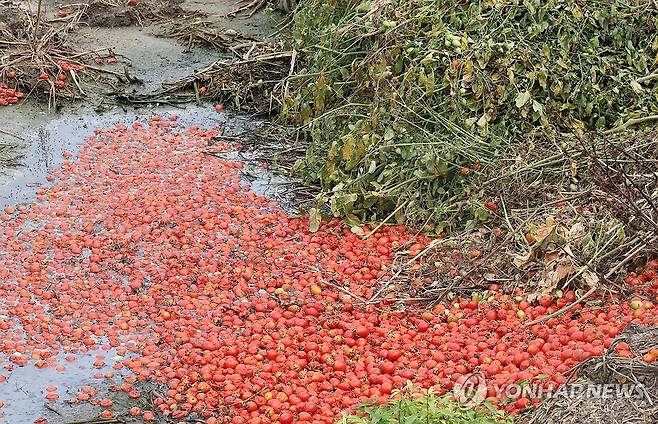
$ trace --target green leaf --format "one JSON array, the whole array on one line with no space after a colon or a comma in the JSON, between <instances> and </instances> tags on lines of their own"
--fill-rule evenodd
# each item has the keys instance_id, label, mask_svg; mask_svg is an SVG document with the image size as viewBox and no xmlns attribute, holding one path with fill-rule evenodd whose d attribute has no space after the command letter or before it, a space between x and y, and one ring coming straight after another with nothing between
<instances>
[{"instance_id":1,"label":"green leaf","mask_svg":"<svg viewBox=\"0 0 658 424\"><path fill-rule=\"evenodd\" d=\"M583 14L581 10L578 6L579 5L575 5L572 10L572 13L574 17L577 21L581 21L583 18Z\"/></svg>"},{"instance_id":2,"label":"green leaf","mask_svg":"<svg viewBox=\"0 0 658 424\"><path fill-rule=\"evenodd\" d=\"M395 135L395 131L391 128L387 128L385 131L384 136L384 141L388 141L387 142L393 139Z\"/></svg>"},{"instance_id":3,"label":"green leaf","mask_svg":"<svg viewBox=\"0 0 658 424\"><path fill-rule=\"evenodd\" d=\"M517 108L521 108L531 99L531 95L529 91L527 90L525 91L520 93L516 96L515 101Z\"/></svg>"},{"instance_id":4,"label":"green leaf","mask_svg":"<svg viewBox=\"0 0 658 424\"><path fill-rule=\"evenodd\" d=\"M311 208L309 211L309 228L312 233L314 233L318 231L321 223L321 215L318 209L316 208Z\"/></svg>"},{"instance_id":5,"label":"green leaf","mask_svg":"<svg viewBox=\"0 0 658 424\"><path fill-rule=\"evenodd\" d=\"M476 209L474 215L476 219L477 220L481 222L485 221L490 217L490 213L486 208L480 207Z\"/></svg>"},{"instance_id":6,"label":"green leaf","mask_svg":"<svg viewBox=\"0 0 658 424\"><path fill-rule=\"evenodd\" d=\"M632 80L630 84L631 88L638 94L641 94L644 90L642 86L636 80Z\"/></svg>"},{"instance_id":7,"label":"green leaf","mask_svg":"<svg viewBox=\"0 0 658 424\"><path fill-rule=\"evenodd\" d=\"M364 230L359 226L355 225L350 228L351 232L355 234L360 236L364 236L365 234Z\"/></svg>"},{"instance_id":8,"label":"green leaf","mask_svg":"<svg viewBox=\"0 0 658 424\"><path fill-rule=\"evenodd\" d=\"M441 175L445 175L447 174L449 169L448 166L447 162L442 158L438 160L437 167L438 170Z\"/></svg>"}]
</instances>

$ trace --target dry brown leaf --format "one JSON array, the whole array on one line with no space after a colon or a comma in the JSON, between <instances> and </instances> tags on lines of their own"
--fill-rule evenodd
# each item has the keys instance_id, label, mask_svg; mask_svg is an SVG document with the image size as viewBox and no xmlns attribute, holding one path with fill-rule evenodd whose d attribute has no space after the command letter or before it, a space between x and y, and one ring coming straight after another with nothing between
<instances>
[{"instance_id":1,"label":"dry brown leaf","mask_svg":"<svg viewBox=\"0 0 658 424\"><path fill-rule=\"evenodd\" d=\"M549 218L546 223L537 228L537 232L535 235L536 242L535 245L540 245L545 239L551 235L557 226L557 222L553 219Z\"/></svg>"},{"instance_id":2,"label":"dry brown leaf","mask_svg":"<svg viewBox=\"0 0 658 424\"><path fill-rule=\"evenodd\" d=\"M543 291L545 292L549 292L556 289L559 283L577 272L577 268L574 263L570 255L561 251L552 251L545 254L545 277L542 283Z\"/></svg>"},{"instance_id":3,"label":"dry brown leaf","mask_svg":"<svg viewBox=\"0 0 658 424\"><path fill-rule=\"evenodd\" d=\"M599 282L599 278L596 274L589 270L584 270L581 275L589 287L593 287L597 286Z\"/></svg>"},{"instance_id":4,"label":"dry brown leaf","mask_svg":"<svg viewBox=\"0 0 658 424\"><path fill-rule=\"evenodd\" d=\"M534 257L534 253L532 249L529 250L527 254L523 255L514 255L514 259L513 261L514 265L518 268L522 268L526 266Z\"/></svg>"},{"instance_id":5,"label":"dry brown leaf","mask_svg":"<svg viewBox=\"0 0 658 424\"><path fill-rule=\"evenodd\" d=\"M568 235L568 240L573 241L582 238L586 233L586 229L584 225L580 222L576 222L569 230Z\"/></svg>"},{"instance_id":6,"label":"dry brown leaf","mask_svg":"<svg viewBox=\"0 0 658 424\"><path fill-rule=\"evenodd\" d=\"M526 266L534 260L538 251L545 247L544 243L554 232L558 224L557 221L552 218L548 218L545 224L543 224L539 227L534 235L536 241L535 242L527 253L523 255L514 255L514 265L519 268L522 268Z\"/></svg>"}]
</instances>

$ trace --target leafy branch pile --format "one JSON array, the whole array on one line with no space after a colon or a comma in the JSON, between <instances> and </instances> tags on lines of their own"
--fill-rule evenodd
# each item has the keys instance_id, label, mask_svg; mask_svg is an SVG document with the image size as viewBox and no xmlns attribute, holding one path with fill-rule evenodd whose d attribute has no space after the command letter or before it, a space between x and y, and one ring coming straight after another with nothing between
<instances>
[{"instance_id":1,"label":"leafy branch pile","mask_svg":"<svg viewBox=\"0 0 658 424\"><path fill-rule=\"evenodd\" d=\"M505 172L513 167L524 170L521 186L543 177L547 166L558 183L573 184L562 171L570 162L559 152L573 148L574 137L563 137L564 133L619 131L657 119L658 103L658 10L653 0L590 2L575 0L496 0L470 1L384 0L305 0L294 17L294 47L301 56L281 110L283 119L297 125L310 142L305 158L298 163L297 170L309 182L324 189L320 202L329 204L333 215L344 217L350 225L383 220L412 223L441 233L446 227L463 228L488 220L491 210L482 205L516 177Z\"/></svg>"}]
</instances>

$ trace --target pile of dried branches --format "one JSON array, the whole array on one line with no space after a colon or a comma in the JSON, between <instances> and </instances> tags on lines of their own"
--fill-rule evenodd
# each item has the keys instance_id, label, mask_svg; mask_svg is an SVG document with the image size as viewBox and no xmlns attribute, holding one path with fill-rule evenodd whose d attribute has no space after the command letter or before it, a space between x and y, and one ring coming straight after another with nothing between
<instances>
[{"instance_id":1,"label":"pile of dried branches","mask_svg":"<svg viewBox=\"0 0 658 424\"><path fill-rule=\"evenodd\" d=\"M15 5L9 5L0 9L0 81L5 81L7 85L19 88L29 94L44 94L48 95L49 107L56 108L60 98L70 99L79 98L85 94L80 84L81 73L89 71L115 74L115 72L100 69L84 62L109 49L100 49L96 51L78 52L67 45L66 34L77 27L85 12L85 8L81 7L67 17L50 22L44 21L39 10L35 15Z\"/></svg>"},{"instance_id":2,"label":"pile of dried branches","mask_svg":"<svg viewBox=\"0 0 658 424\"><path fill-rule=\"evenodd\" d=\"M232 17L244 14L248 17L250 17L268 5L269 0L245 0L240 2L241 4L236 8L227 14L227 16ZM299 7L301 0L278 0L270 2L279 10L288 13L294 13Z\"/></svg>"},{"instance_id":3,"label":"pile of dried branches","mask_svg":"<svg viewBox=\"0 0 658 424\"><path fill-rule=\"evenodd\" d=\"M133 104L156 103L174 104L195 101L200 102L203 97L230 104L236 110L261 115L271 114L279 108L281 96L278 95L280 91L285 89L285 79L294 65L295 55L294 51L284 51L280 44L261 42L253 42L243 56L238 60L228 59L218 60L205 68L175 82L164 83L162 89L154 93L143 95L123 92L115 93L117 100Z\"/></svg>"},{"instance_id":4,"label":"pile of dried branches","mask_svg":"<svg viewBox=\"0 0 658 424\"><path fill-rule=\"evenodd\" d=\"M560 423L634 423L641 424L658 422L658 362L647 363L642 360L642 356L652 349L658 348L658 328L645 327L635 324L630 324L614 342L602 357L593 358L581 364L575 371L573 378L555 395L545 400L529 419L529 423L555 424ZM635 357L631 358L621 357L615 353L616 346L623 342L627 343ZM600 387L611 389L609 395L595 394ZM578 391L582 396L565 396ZM589 390L570 390L584 387Z\"/></svg>"},{"instance_id":5,"label":"pile of dried branches","mask_svg":"<svg viewBox=\"0 0 658 424\"><path fill-rule=\"evenodd\" d=\"M198 19L188 22L182 22L174 20L164 35L180 40L187 44L187 51L191 51L193 47L202 46L213 48L218 50L231 52L238 57L243 57L244 53L255 43L259 42L253 38L248 37L232 29L217 30L211 23L202 19Z\"/></svg>"},{"instance_id":6,"label":"pile of dried branches","mask_svg":"<svg viewBox=\"0 0 658 424\"><path fill-rule=\"evenodd\" d=\"M625 264L637 258L644 259L658 251L658 130L649 132L633 134L626 133L621 137L603 136L599 142L583 141L581 145L582 151L589 158L591 178L597 189L594 194L625 224L625 229L628 240L617 252L617 257L623 256L622 263L608 271L607 277L613 276Z\"/></svg>"},{"instance_id":7,"label":"pile of dried branches","mask_svg":"<svg viewBox=\"0 0 658 424\"><path fill-rule=\"evenodd\" d=\"M459 293L470 296L471 292L480 292L492 283L504 284L510 291L522 286L530 298L563 289L584 289L584 296L577 301L584 301L597 290L628 295L626 288L618 283L627 273L654 257L658 247L658 130L632 134L612 135L567 136L556 141L553 152L515 152L504 172L482 183L482 187L491 193L497 209L488 212L492 225L483 224L477 231L467 230L444 240L437 240L417 258L400 253L394 265L394 277L384 282L379 298L418 300L436 302Z\"/></svg>"}]
</instances>

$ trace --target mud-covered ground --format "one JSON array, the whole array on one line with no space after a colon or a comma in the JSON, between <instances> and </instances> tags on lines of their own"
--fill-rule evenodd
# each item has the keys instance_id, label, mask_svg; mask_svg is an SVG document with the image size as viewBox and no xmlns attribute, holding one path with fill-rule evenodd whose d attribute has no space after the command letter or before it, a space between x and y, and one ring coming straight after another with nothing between
<instances>
[{"instance_id":1,"label":"mud-covered ground","mask_svg":"<svg viewBox=\"0 0 658 424\"><path fill-rule=\"evenodd\" d=\"M95 121L108 125L118 120L133 119L136 114L149 115L155 111L180 110L190 109L190 105L169 106L149 103L126 104L116 98L116 91L145 94L158 90L165 83L175 81L206 67L219 59L230 57L230 53L219 49L195 45L191 47L183 41L166 36L173 29L179 28L193 20L206 22L211 30L258 39L272 39L277 31L277 26L286 16L266 8L247 18L243 16L227 17L228 13L243 5L241 1L213 0L203 2L175 0L145 0L132 7L126 2L110 0L87 3L74 0L59 1L45 0L40 7L46 21L58 22L65 18L60 17L62 11L71 11L70 7L88 4L79 24L65 36L67 45L78 52L99 51L99 56L107 57L109 51L116 59L116 63L108 63L107 59L94 67L122 74L127 73L139 81L134 83L121 82L110 74L102 74L81 78L80 84L85 94L74 101L61 101L54 109L37 89L29 93L26 99L15 105L0 108L0 115L3 119L0 135L0 145L10 146L14 157L27 156L30 163L38 144L59 150L59 145L69 146L73 143L65 132L71 131L82 140L85 132ZM19 175L34 175L38 171L31 165L10 169L0 161L0 184L5 185ZM11 3L34 13L36 2L19 0L12 2L0 2L0 9ZM16 25L16 17L0 16L0 28ZM212 108L215 104L207 103L194 106ZM44 161L37 167L50 166L52 162ZM52 125L60 125L59 129L52 129ZM3 152L9 157L9 148ZM44 141L43 133L49 133Z\"/></svg>"},{"instance_id":2,"label":"mud-covered ground","mask_svg":"<svg viewBox=\"0 0 658 424\"><path fill-rule=\"evenodd\" d=\"M162 83L179 79L226 56L227 52L196 46L190 49L184 42L164 36L167 31L192 19L204 19L215 30L262 39L276 33L276 26L285 16L268 10L259 11L248 19L226 17L228 13L244 4L233 0L139 1L136 6L120 1L81 2L77 0L56 1L46 0L40 5L44 19L57 24L83 4L85 12L78 25L66 35L67 44L77 51L103 50L104 55L112 51L118 62L97 64L99 68L122 73L126 70L142 82L121 87L140 94L159 89ZM10 166L0 160L0 208L32 202L39 186L45 183L49 168L60 165L66 154L76 152L96 127L109 127L121 122L128 123L156 114L177 113L182 126L198 125L204 127L222 126L227 134L239 135L260 124L253 119L216 111L213 104L171 106L146 104L134 105L120 104L110 92L115 81L111 75L104 75L103 83L82 82L84 96L76 101L62 102L55 111L35 92L16 105L1 108L0 154L15 159ZM79 422L96 419L102 408L92 406L88 403L70 404L66 401L74 397L79 388L86 385L93 387L121 408L133 406L125 392L110 389L121 384L122 372L115 372L112 378L105 377L115 362L121 359L115 352L95 351L80 355L61 372L50 368L38 369L32 364L22 367L15 367L4 382L0 382L0 398L5 404L0 411L0 423L24 424L44 419L51 424ZM245 176L255 192L275 196L276 186L284 181L254 164L245 168ZM57 386L60 398L52 403L44 400L46 385ZM33 12L37 9L37 1L20 1L12 3ZM5 14L0 21L0 30L16 20ZM106 364L101 368L94 366L98 355L102 355ZM9 362L0 355L0 367ZM144 387L142 391L157 390L152 387ZM0 8L10 3L0 1ZM101 378L94 378L93 374L101 374ZM7 374L4 370L0 368L0 375Z\"/></svg>"}]
</instances>

